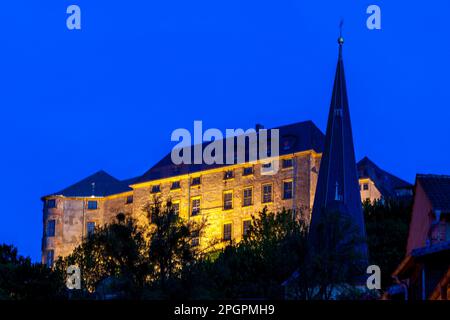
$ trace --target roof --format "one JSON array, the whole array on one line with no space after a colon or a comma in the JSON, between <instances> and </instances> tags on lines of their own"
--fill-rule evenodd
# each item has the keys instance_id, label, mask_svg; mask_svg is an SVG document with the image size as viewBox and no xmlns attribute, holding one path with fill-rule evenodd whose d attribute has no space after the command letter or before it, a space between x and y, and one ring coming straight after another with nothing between
<instances>
[{"instance_id":1,"label":"roof","mask_svg":"<svg viewBox=\"0 0 450 320\"><path fill-rule=\"evenodd\" d=\"M446 241L435 244L414 249L411 253L407 255L392 274L394 276L401 276L408 275L411 271L417 264L419 260L422 261L435 257L438 257L440 262L445 263L450 256L450 241Z\"/></svg>"},{"instance_id":2,"label":"roof","mask_svg":"<svg viewBox=\"0 0 450 320\"><path fill-rule=\"evenodd\" d=\"M324 135L316 126L312 121L305 121L273 128L274 129L279 129L279 136L280 140L279 151L279 155L290 154L309 150L313 150L318 153L323 152L324 142ZM173 164L170 152L165 157L135 181L136 184L190 173L199 172L205 170L228 166L230 164L185 164L177 165ZM247 142L245 148L246 161L248 161L249 147ZM204 150L211 142L202 143L202 150ZM191 146L191 155L193 155L194 146ZM272 129L268 129L268 137L270 137L270 132ZM234 137L236 146L237 137ZM223 143L224 147L225 152L225 143Z\"/></svg>"},{"instance_id":3,"label":"roof","mask_svg":"<svg viewBox=\"0 0 450 320\"><path fill-rule=\"evenodd\" d=\"M411 184L385 171L380 168L371 160L366 156L357 163L357 167L359 178L370 178L375 184L375 185L384 198L391 197L396 197L395 190L402 189L412 188Z\"/></svg>"},{"instance_id":4,"label":"roof","mask_svg":"<svg viewBox=\"0 0 450 320\"><path fill-rule=\"evenodd\" d=\"M446 175L426 174L417 174L416 181L420 183L426 194L431 203L434 210L440 210L446 212L450 212L450 176Z\"/></svg>"},{"instance_id":5,"label":"roof","mask_svg":"<svg viewBox=\"0 0 450 320\"><path fill-rule=\"evenodd\" d=\"M133 190L128 186L135 181L136 178L133 178L121 181L110 175L106 171L101 170L84 179L60 191L43 197L52 196L81 197L89 197L93 196L98 197L102 197L120 193Z\"/></svg>"},{"instance_id":6,"label":"roof","mask_svg":"<svg viewBox=\"0 0 450 320\"><path fill-rule=\"evenodd\" d=\"M357 173L349 106L342 53L343 40L339 37L339 53L328 117L325 141L325 146L322 156L311 218L310 233L308 238L310 249L320 248L320 243L330 236L322 232L320 226L322 219L328 215L327 211L333 211L350 218L354 225L358 238L366 239L364 219L361 203L361 198L358 177ZM367 265L368 255L366 243L362 243L356 249L360 257L361 267Z\"/></svg>"},{"instance_id":7,"label":"roof","mask_svg":"<svg viewBox=\"0 0 450 320\"><path fill-rule=\"evenodd\" d=\"M450 241L446 241L423 247L412 250L411 255L414 257L420 257L433 254L436 253L446 252L450 252Z\"/></svg>"}]
</instances>

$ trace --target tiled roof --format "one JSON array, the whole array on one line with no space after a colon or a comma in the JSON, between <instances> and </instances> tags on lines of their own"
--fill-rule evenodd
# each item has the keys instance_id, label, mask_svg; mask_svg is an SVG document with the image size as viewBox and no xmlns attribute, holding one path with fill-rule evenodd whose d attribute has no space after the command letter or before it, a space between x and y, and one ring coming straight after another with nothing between
<instances>
[{"instance_id":1,"label":"tiled roof","mask_svg":"<svg viewBox=\"0 0 450 320\"><path fill-rule=\"evenodd\" d=\"M135 181L135 178L131 179L123 180L119 180L113 177L104 171L101 170L74 184L58 192L52 194L47 196L54 196L59 195L69 197L88 197L92 196L101 197L133 190L128 186Z\"/></svg>"},{"instance_id":2,"label":"tiled roof","mask_svg":"<svg viewBox=\"0 0 450 320\"><path fill-rule=\"evenodd\" d=\"M324 135L315 125L312 121L306 121L278 127L273 129L279 129L280 146L279 151L279 155L289 154L309 150L313 150L318 153L322 153L324 142ZM227 164L215 164L211 165L203 164L190 164L174 165L171 159L171 152L138 179L135 183L140 183L189 173L193 173L209 169L227 166ZM246 144L246 162L248 159L248 144ZM207 146L210 142L202 144L202 151ZM193 158L193 150L194 146L191 146L192 150L191 155ZM235 146L237 145L235 137ZM223 143L224 147L225 150L225 143Z\"/></svg>"},{"instance_id":3,"label":"tiled roof","mask_svg":"<svg viewBox=\"0 0 450 320\"><path fill-rule=\"evenodd\" d=\"M422 186L427 196L431 203L434 210L440 210L446 212L450 212L450 176L446 175L424 174L417 174L416 179L418 183Z\"/></svg>"}]
</instances>

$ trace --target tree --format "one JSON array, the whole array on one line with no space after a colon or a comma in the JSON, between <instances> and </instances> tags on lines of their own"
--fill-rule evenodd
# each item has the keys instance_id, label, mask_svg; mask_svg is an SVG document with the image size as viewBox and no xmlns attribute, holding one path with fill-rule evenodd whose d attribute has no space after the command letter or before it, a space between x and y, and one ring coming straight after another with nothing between
<instances>
[{"instance_id":1,"label":"tree","mask_svg":"<svg viewBox=\"0 0 450 320\"><path fill-rule=\"evenodd\" d=\"M65 290L63 275L39 263L32 263L30 258L19 255L17 249L11 245L2 244L0 247L0 299L17 300L28 300L59 299L65 297Z\"/></svg>"},{"instance_id":2,"label":"tree","mask_svg":"<svg viewBox=\"0 0 450 320\"><path fill-rule=\"evenodd\" d=\"M179 280L184 268L189 266L194 263L199 257L201 252L195 242L202 234L206 225L205 219L200 222L186 221L180 217L172 202L169 199L164 205L158 198L154 198L152 202L147 203L144 207L150 226L150 230L148 234L150 240L148 254L149 261L154 267L151 277L153 281L151 288L154 292L148 294L156 294L156 298L167 297L175 286L175 282ZM169 280L171 282L171 286L166 285Z\"/></svg>"},{"instance_id":3,"label":"tree","mask_svg":"<svg viewBox=\"0 0 450 320\"><path fill-rule=\"evenodd\" d=\"M80 246L76 247L72 254L65 258L58 261L57 265L59 269L66 270L68 266L75 265L80 268L83 288L92 293L101 284L103 288L106 283L111 286L110 290L124 298L138 298L142 292L146 279L148 273L152 266L146 258L145 252L149 249L143 231L139 228L134 220L130 218L126 220L122 217L118 215L116 223L105 225L95 229L95 232L87 237Z\"/></svg>"},{"instance_id":4,"label":"tree","mask_svg":"<svg viewBox=\"0 0 450 320\"><path fill-rule=\"evenodd\" d=\"M380 266L382 278L382 288L387 288L392 282L391 275L405 256L412 205L411 201L385 200L380 200L372 202L368 201L363 204L368 242L370 263Z\"/></svg>"},{"instance_id":5,"label":"tree","mask_svg":"<svg viewBox=\"0 0 450 320\"><path fill-rule=\"evenodd\" d=\"M247 233L239 244L230 244L218 252L213 252L204 257L193 266L186 281L190 280L191 285L188 292L193 299L221 299L282 298L282 283L299 267L305 246L306 225L291 210L283 210L277 213L268 212L266 208L253 217Z\"/></svg>"},{"instance_id":6,"label":"tree","mask_svg":"<svg viewBox=\"0 0 450 320\"><path fill-rule=\"evenodd\" d=\"M364 273L360 249L365 240L359 234L358 229L351 219L337 211L323 209L327 211L322 214L317 226L317 240L314 247L308 247L307 254L299 268L297 280L298 286L297 298L311 300L326 300L335 299L338 294L349 285L358 280Z\"/></svg>"}]
</instances>

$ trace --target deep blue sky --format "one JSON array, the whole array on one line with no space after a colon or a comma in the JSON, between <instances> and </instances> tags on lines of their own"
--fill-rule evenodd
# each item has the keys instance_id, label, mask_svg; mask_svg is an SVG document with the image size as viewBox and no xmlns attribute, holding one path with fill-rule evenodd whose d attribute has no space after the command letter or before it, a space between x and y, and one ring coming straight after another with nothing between
<instances>
[{"instance_id":1,"label":"deep blue sky","mask_svg":"<svg viewBox=\"0 0 450 320\"><path fill-rule=\"evenodd\" d=\"M344 55L357 159L367 155L381 167L411 182L417 173L450 173L450 80L450 46L449 1L318 1L295 0L287 1L211 1L119 1L89 0L48 1L6 1L0 9L0 156L2 205L0 229L0 241L17 245L21 253L39 260L42 230L42 213L41 196L58 190L102 168L120 179L143 173L171 148L170 135L175 128L192 128L193 120L202 120L207 128L251 128L258 122L270 127L310 119L324 131L337 55L338 24L342 16L345 20L344 33L346 41ZM382 31L371 31L366 28L366 7L376 3L382 8ZM82 9L82 31L69 31L66 27L66 7L77 3Z\"/></svg>"}]
</instances>

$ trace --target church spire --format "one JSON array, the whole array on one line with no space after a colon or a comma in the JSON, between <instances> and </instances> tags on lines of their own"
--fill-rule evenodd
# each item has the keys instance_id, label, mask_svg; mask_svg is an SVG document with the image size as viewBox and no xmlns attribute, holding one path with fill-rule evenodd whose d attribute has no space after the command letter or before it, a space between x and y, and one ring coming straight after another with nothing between
<instances>
[{"instance_id":1,"label":"church spire","mask_svg":"<svg viewBox=\"0 0 450 320\"><path fill-rule=\"evenodd\" d=\"M342 22L340 23L341 32L338 39L339 53L335 76L331 102L328 118L325 142L325 148L322 156L315 196L310 228L310 238L309 242L311 249L315 250L327 235L318 231L318 226L331 211L349 219L357 230L358 238L365 239L365 230L355 158L351 124L350 117L342 51L344 42L342 35ZM361 256L362 262L367 268L367 247L364 243L357 249Z\"/></svg>"}]
</instances>

